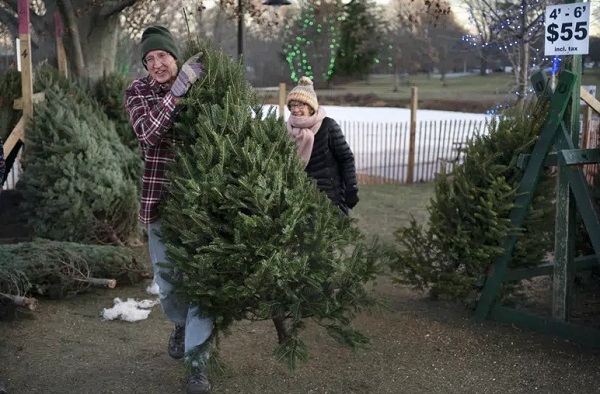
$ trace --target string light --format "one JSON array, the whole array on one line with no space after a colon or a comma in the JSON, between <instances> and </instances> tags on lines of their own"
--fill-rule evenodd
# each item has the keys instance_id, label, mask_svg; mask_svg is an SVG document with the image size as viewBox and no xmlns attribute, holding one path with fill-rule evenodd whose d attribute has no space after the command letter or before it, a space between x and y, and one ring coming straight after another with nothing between
<instances>
[{"instance_id":1,"label":"string light","mask_svg":"<svg viewBox=\"0 0 600 394\"><path fill-rule=\"evenodd\" d=\"M329 59L326 70L321 75L326 82L332 78L337 53L340 46L340 33L339 24L343 19L340 9L333 13L322 17L324 23L317 23L317 13L313 5L302 10L292 23L285 26L286 45L284 47L285 58L290 68L292 81L298 81L303 74L314 80L316 70L311 65L311 59L318 63L323 55L321 48Z\"/></svg>"},{"instance_id":2,"label":"string light","mask_svg":"<svg viewBox=\"0 0 600 394\"><path fill-rule=\"evenodd\" d=\"M525 5L518 5L502 10L490 10L469 8L469 23L480 33L463 35L461 39L470 46L485 49L499 49L510 54L521 49L523 42L533 42L545 28L544 12L547 0L528 0ZM536 55L532 56L530 67L538 69L538 58L544 64L548 63L548 58L539 55L540 49L531 47ZM523 23L524 17L534 22L524 30ZM487 114L494 114L507 106L501 106L490 110ZM534 90L530 86L522 93L525 97ZM520 92L515 92L517 98L522 98ZM495 16L485 16L489 13Z\"/></svg>"}]
</instances>

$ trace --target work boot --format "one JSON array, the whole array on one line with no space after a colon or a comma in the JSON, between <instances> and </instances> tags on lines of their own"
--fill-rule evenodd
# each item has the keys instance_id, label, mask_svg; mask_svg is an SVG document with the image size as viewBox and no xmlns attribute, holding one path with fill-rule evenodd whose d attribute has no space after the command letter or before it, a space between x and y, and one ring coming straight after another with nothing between
<instances>
[{"instance_id":1,"label":"work boot","mask_svg":"<svg viewBox=\"0 0 600 394\"><path fill-rule=\"evenodd\" d=\"M170 336L168 344L168 353L172 358L177 359L182 359L185 354L185 327L183 326L175 325L175 326Z\"/></svg>"},{"instance_id":2,"label":"work boot","mask_svg":"<svg viewBox=\"0 0 600 394\"><path fill-rule=\"evenodd\" d=\"M210 393L211 387L206 370L202 368L194 368L191 374L188 379L188 382L186 388L186 394L205 394Z\"/></svg>"}]
</instances>

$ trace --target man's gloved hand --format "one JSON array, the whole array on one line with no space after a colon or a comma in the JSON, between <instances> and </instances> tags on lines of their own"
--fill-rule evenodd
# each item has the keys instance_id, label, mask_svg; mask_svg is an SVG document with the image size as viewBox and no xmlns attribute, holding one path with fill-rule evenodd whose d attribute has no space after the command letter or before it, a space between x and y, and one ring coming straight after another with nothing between
<instances>
[{"instance_id":1,"label":"man's gloved hand","mask_svg":"<svg viewBox=\"0 0 600 394\"><path fill-rule=\"evenodd\" d=\"M177 77L171 88L171 93L176 97L183 97L187 93L189 89L203 73L203 67L201 61L203 53L202 52L198 52L187 60L183 65L177 76Z\"/></svg>"},{"instance_id":2,"label":"man's gloved hand","mask_svg":"<svg viewBox=\"0 0 600 394\"><path fill-rule=\"evenodd\" d=\"M358 194L357 196L358 190L351 190L346 193L345 200L346 205L351 209L355 207L359 201Z\"/></svg>"}]
</instances>

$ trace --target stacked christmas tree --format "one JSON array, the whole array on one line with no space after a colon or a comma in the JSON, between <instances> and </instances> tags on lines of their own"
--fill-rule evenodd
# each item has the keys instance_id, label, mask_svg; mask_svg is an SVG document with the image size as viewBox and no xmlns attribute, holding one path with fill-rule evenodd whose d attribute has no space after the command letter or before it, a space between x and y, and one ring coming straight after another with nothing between
<instances>
[{"instance_id":1,"label":"stacked christmas tree","mask_svg":"<svg viewBox=\"0 0 600 394\"><path fill-rule=\"evenodd\" d=\"M28 218L36 236L54 240L121 245L140 234L137 221L139 180L141 163L139 156L121 142L114 125L103 112L101 106L82 89L56 74L55 70L39 69L38 78L47 99L35 106L33 121L27 128L27 148L22 158L23 173L18 185L24 195L23 211Z\"/></svg>"},{"instance_id":2,"label":"stacked christmas tree","mask_svg":"<svg viewBox=\"0 0 600 394\"><path fill-rule=\"evenodd\" d=\"M208 45L191 44L187 54L202 49L205 74L189 93L174 132L181 142L175 149L176 161L169 174L172 184L171 192L162 210L163 235L180 277L178 290L187 301L202 306L205 313L215 319L214 340L222 332L226 332L234 321L245 319L258 320L273 319L278 330L280 345L277 349L277 357L294 365L297 359L306 358L306 348L298 336L306 318L310 317L340 341L352 345L364 343L367 339L349 326L350 321L369 300L364 284L375 276L377 267L371 248L365 246L358 230L307 177L283 122L272 113L264 113L243 75L242 67Z\"/></svg>"}]
</instances>

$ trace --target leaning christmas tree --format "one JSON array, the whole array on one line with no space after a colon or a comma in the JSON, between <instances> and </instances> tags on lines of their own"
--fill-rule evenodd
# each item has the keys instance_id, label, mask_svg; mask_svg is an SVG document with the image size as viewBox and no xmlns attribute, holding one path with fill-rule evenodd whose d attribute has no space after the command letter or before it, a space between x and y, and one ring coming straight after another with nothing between
<instances>
[{"instance_id":1,"label":"leaning christmas tree","mask_svg":"<svg viewBox=\"0 0 600 394\"><path fill-rule=\"evenodd\" d=\"M283 122L271 112L265 114L244 77L242 66L208 45L191 44L187 54L202 50L205 73L190 91L174 131L180 142L175 148L176 162L168 173L173 186L162 210L164 240L181 279L178 290L188 302L202 306L204 313L214 318L215 329L211 341L217 341L220 333L226 333L234 321L273 319L279 338L276 356L293 367L298 359L305 360L308 351L298 335L308 318L325 328L329 334L341 342L353 346L365 343L368 339L350 327L350 323L363 306L371 302L363 285L376 275L377 267L371 248L365 245L357 228L307 177Z\"/></svg>"}]
</instances>

